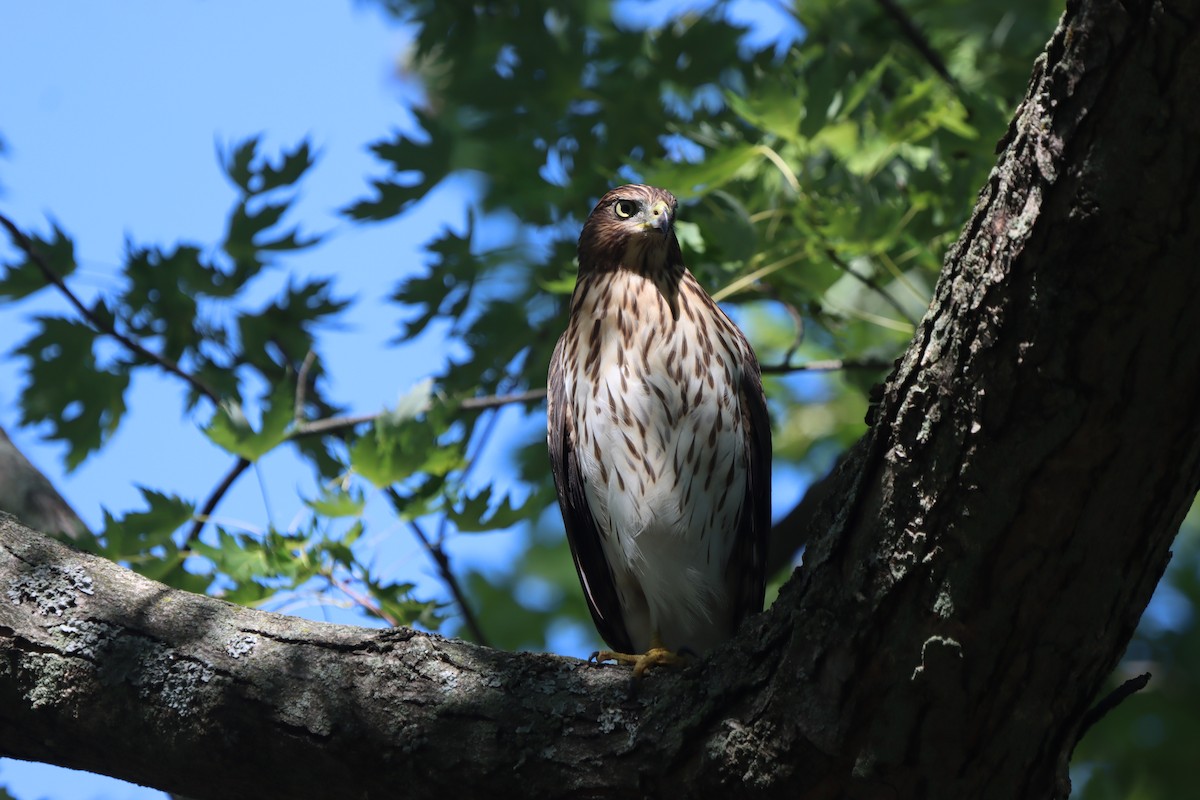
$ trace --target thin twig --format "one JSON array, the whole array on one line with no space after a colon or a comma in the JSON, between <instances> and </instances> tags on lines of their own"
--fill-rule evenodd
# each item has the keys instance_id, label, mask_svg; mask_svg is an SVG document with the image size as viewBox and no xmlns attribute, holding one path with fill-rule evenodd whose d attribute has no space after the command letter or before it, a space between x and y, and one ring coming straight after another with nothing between
<instances>
[{"instance_id":1,"label":"thin twig","mask_svg":"<svg viewBox=\"0 0 1200 800\"><path fill-rule=\"evenodd\" d=\"M898 26L905 37L914 48L938 75L950 86L957 91L960 87L958 83L950 73L944 61L912 19L892 0L875 0L884 11Z\"/></svg>"},{"instance_id":2,"label":"thin twig","mask_svg":"<svg viewBox=\"0 0 1200 800\"><path fill-rule=\"evenodd\" d=\"M814 361L792 365L785 362L777 365L763 365L762 372L772 374L809 371L866 370L890 367L890 362L867 359L859 360L848 360L833 359ZM297 426L287 439L292 439L333 433L354 428L360 425L373 423L385 412L336 417L308 422ZM511 393L468 398L459 403L459 408L468 411L476 411L499 408L507 405L534 402L544 399L547 391L544 387Z\"/></svg>"},{"instance_id":3,"label":"thin twig","mask_svg":"<svg viewBox=\"0 0 1200 800\"><path fill-rule=\"evenodd\" d=\"M375 422L384 412L378 413L328 418L305 423L296 427L288 439L333 433L353 428L363 424ZM545 388L507 394L485 396L468 398L459 403L459 408L468 411L478 411L496 408L511 404L539 401L546 396Z\"/></svg>"},{"instance_id":4,"label":"thin twig","mask_svg":"<svg viewBox=\"0 0 1200 800\"><path fill-rule=\"evenodd\" d=\"M363 595L352 588L347 582L340 580L330 570L320 572L333 586L342 592L356 604L370 613L375 615L393 627L397 627L401 624L397 619L369 597Z\"/></svg>"},{"instance_id":5,"label":"thin twig","mask_svg":"<svg viewBox=\"0 0 1200 800\"><path fill-rule=\"evenodd\" d=\"M762 365L759 370L763 374L785 374L797 372L813 372L861 370L878 370L889 369L893 366L893 362L882 359L868 359L855 360L847 359L838 359L816 360L797 365L791 365L785 362L771 365Z\"/></svg>"},{"instance_id":6,"label":"thin twig","mask_svg":"<svg viewBox=\"0 0 1200 800\"><path fill-rule=\"evenodd\" d=\"M349 416L333 417L299 424L289 435L289 439L328 434L351 429L363 424L375 422L383 412Z\"/></svg>"},{"instance_id":7,"label":"thin twig","mask_svg":"<svg viewBox=\"0 0 1200 800\"><path fill-rule=\"evenodd\" d=\"M448 557L439 543L435 543L425 532L416 520L410 520L409 524L414 534L434 561L442 579L452 594L463 615L464 623L478 644L489 646L488 641L467 601L466 597L451 569ZM389 487L387 491L393 502L399 507L403 501L395 490Z\"/></svg>"},{"instance_id":8,"label":"thin twig","mask_svg":"<svg viewBox=\"0 0 1200 800\"><path fill-rule=\"evenodd\" d=\"M786 363L762 366L761 373L766 374L847 370L876 370L890 368L891 362L871 359L853 360L829 359L794 365ZM287 440L311 436L330 434L375 422L381 414L375 413L318 420L297 425ZM471 411L494 409L512 404L533 402L543 399L547 389L541 388L512 393L468 398L459 404L460 409ZM232 484L249 465L248 461L240 458L208 500L188 535L187 541L193 540L200 532L207 519ZM466 611L463 616L470 618L470 612Z\"/></svg>"},{"instance_id":9,"label":"thin twig","mask_svg":"<svg viewBox=\"0 0 1200 800\"><path fill-rule=\"evenodd\" d=\"M847 262L842 259L832 248L825 248L826 255L838 267L859 281L882 297L884 301L900 314L902 318L915 327L917 323L894 297L876 282L873 277L858 272Z\"/></svg>"},{"instance_id":10,"label":"thin twig","mask_svg":"<svg viewBox=\"0 0 1200 800\"><path fill-rule=\"evenodd\" d=\"M806 330L803 316L797 307L792 303L776 297L776 301L780 303L788 314L794 325L796 330L792 341L780 362L786 364L790 363L792 357L798 351L802 344L805 336Z\"/></svg>"},{"instance_id":11,"label":"thin twig","mask_svg":"<svg viewBox=\"0 0 1200 800\"><path fill-rule=\"evenodd\" d=\"M517 393L468 398L460 403L460 408L472 411L495 408L513 403L530 402L543 399L546 395L545 388L529 390Z\"/></svg>"},{"instance_id":12,"label":"thin twig","mask_svg":"<svg viewBox=\"0 0 1200 800\"><path fill-rule=\"evenodd\" d=\"M300 425L304 419L304 408L306 404L307 385L309 372L316 360L315 350L309 349L297 375L297 386L294 405L294 421Z\"/></svg>"},{"instance_id":13,"label":"thin twig","mask_svg":"<svg viewBox=\"0 0 1200 800\"><path fill-rule=\"evenodd\" d=\"M9 232L14 242L40 270L45 278L57 288L75 308L80 315L96 330L114 338L130 351L186 381L198 392L216 404L220 401L219 395L198 377L182 369L177 363L163 355L152 352L137 342L116 330L114 326L96 315L84 305L58 274L51 268L26 235L7 217L0 213L0 222Z\"/></svg>"},{"instance_id":14,"label":"thin twig","mask_svg":"<svg viewBox=\"0 0 1200 800\"><path fill-rule=\"evenodd\" d=\"M250 466L251 462L243 457L239 459L218 485L205 503L202 509L196 516L193 525L189 531L183 545L184 548L197 539L200 533L221 500L241 474Z\"/></svg>"},{"instance_id":15,"label":"thin twig","mask_svg":"<svg viewBox=\"0 0 1200 800\"><path fill-rule=\"evenodd\" d=\"M905 37L941 78L953 88L959 90L959 84L949 72L942 57L932 46L922 32L905 12L892 0L876 0L885 13L897 23ZM782 12L790 16L799 24L804 24L791 3L775 2L776 7Z\"/></svg>"}]
</instances>

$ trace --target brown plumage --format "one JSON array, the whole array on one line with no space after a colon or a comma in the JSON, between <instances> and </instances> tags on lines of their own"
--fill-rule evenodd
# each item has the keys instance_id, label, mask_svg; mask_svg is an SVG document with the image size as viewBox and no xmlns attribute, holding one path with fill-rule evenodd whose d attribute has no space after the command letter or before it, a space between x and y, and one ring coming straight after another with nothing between
<instances>
[{"instance_id":1,"label":"brown plumage","mask_svg":"<svg viewBox=\"0 0 1200 800\"><path fill-rule=\"evenodd\" d=\"M592 210L579 239L579 278L572 298L568 325L552 356L549 373L548 442L555 481L574 560L595 625L607 643L621 653L642 653L659 648L701 654L732 636L743 617L762 610L770 510L770 427L757 361L747 340L686 269L673 226L677 202L668 191L632 184L609 191Z\"/></svg>"}]
</instances>

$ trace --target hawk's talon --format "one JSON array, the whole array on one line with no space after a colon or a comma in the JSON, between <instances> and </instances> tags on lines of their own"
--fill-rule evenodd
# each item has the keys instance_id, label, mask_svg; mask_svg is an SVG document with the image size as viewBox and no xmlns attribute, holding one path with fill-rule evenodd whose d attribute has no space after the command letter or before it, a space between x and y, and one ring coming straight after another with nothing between
<instances>
[{"instance_id":1,"label":"hawk's talon","mask_svg":"<svg viewBox=\"0 0 1200 800\"><path fill-rule=\"evenodd\" d=\"M647 652L640 654L628 654L605 650L593 652L588 661L599 665L608 661L614 661L620 664L633 666L633 678L640 678L652 667L679 667L685 663L685 658L663 647L651 647Z\"/></svg>"}]
</instances>

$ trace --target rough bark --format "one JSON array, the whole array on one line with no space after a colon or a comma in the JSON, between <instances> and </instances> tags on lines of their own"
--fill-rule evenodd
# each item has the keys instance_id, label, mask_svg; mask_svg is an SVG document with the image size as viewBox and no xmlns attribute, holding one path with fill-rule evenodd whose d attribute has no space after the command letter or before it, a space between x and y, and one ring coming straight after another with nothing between
<instances>
[{"instance_id":1,"label":"rough bark","mask_svg":"<svg viewBox=\"0 0 1200 800\"><path fill-rule=\"evenodd\" d=\"M27 531L8 519L0 527L0 753L94 770L203 797L625 796L1039 798L1068 792L1066 766L1085 713L1121 653L1167 561L1170 543L1200 482L1200 91L1199 1L1072 3L1043 57L971 222L950 254L931 309L888 384L870 436L838 470L805 563L769 613L754 618L736 641L693 670L651 676L632 688L626 673L552 656L505 653L404 630L370 631L278 617L171 590Z\"/></svg>"}]
</instances>

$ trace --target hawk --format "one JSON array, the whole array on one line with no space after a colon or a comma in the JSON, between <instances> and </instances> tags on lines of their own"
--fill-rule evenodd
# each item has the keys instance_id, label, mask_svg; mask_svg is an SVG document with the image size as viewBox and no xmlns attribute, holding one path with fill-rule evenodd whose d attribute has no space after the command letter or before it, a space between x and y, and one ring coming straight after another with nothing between
<instances>
[{"instance_id":1,"label":"hawk","mask_svg":"<svg viewBox=\"0 0 1200 800\"><path fill-rule=\"evenodd\" d=\"M648 185L628 185L611 190L600 199L584 225L578 244L578 280L571 299L568 325L552 354L548 382L548 446L556 489L574 562L597 630L613 650L596 653L597 659L633 664L635 678L652 665L676 663L680 652L700 655L731 637L744 617L762 610L770 510L771 431L758 362L745 336L706 293L685 266L674 228L677 199L669 192Z\"/></svg>"}]
</instances>

